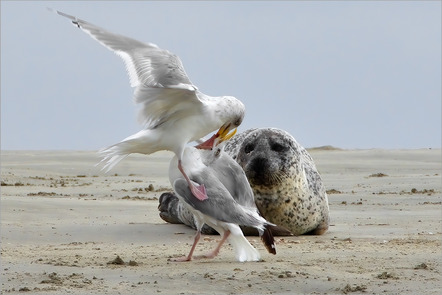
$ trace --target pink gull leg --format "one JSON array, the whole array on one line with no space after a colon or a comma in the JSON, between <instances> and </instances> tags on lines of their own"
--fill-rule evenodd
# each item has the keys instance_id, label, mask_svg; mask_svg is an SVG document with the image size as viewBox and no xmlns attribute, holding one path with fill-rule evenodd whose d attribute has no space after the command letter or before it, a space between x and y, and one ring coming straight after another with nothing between
<instances>
[{"instance_id":1,"label":"pink gull leg","mask_svg":"<svg viewBox=\"0 0 442 295\"><path fill-rule=\"evenodd\" d=\"M198 200L203 201L207 199L208 199L205 188L203 184L201 185L196 186L192 184L189 178L186 173L185 173L181 163L181 160L179 160L178 163L178 167L181 172L185 178L187 182L192 193Z\"/></svg>"},{"instance_id":2,"label":"pink gull leg","mask_svg":"<svg viewBox=\"0 0 442 295\"><path fill-rule=\"evenodd\" d=\"M205 255L200 256L196 256L195 259L208 258L213 258L217 256L218 255L221 248L221 247L227 239L230 234L230 231L226 231L220 242L218 244L216 248L211 252Z\"/></svg>"},{"instance_id":3,"label":"pink gull leg","mask_svg":"<svg viewBox=\"0 0 442 295\"><path fill-rule=\"evenodd\" d=\"M188 255L186 256L181 257L172 259L169 260L176 262L182 262L191 261L193 254L194 251L199 240L201 235L200 231L197 231L197 232L194 238L194 242L190 251Z\"/></svg>"}]
</instances>

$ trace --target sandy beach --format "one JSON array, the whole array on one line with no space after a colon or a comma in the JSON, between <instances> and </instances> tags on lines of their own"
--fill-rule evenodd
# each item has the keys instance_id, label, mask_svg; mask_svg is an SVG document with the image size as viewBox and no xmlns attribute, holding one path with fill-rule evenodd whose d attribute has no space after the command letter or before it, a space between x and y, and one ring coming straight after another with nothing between
<instances>
[{"instance_id":1,"label":"sandy beach","mask_svg":"<svg viewBox=\"0 0 442 295\"><path fill-rule=\"evenodd\" d=\"M249 241L259 250L263 259L259 262L240 263L235 260L233 251L228 244L223 247L219 256L212 260L204 259L185 263L169 262L169 258L187 254L193 241L194 231L182 225L167 224L158 215L158 199L162 192L170 190L167 172L172 153L162 152L149 156L131 155L107 175L94 165L100 160L95 152L55 151L1 151L1 294L360 294L441 294L442 288L441 155L441 149L397 150L346 150L319 148L310 150L328 191L330 207L331 226L328 232L321 236L277 237L277 255L268 254L258 237L248 237ZM196 254L206 253L215 246L220 237L205 235L197 248Z\"/></svg>"}]
</instances>

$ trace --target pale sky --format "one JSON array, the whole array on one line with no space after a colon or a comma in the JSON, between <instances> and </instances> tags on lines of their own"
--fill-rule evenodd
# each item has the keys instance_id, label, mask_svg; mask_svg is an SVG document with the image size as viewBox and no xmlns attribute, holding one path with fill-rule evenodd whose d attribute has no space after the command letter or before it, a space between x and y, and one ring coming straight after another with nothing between
<instances>
[{"instance_id":1,"label":"pale sky","mask_svg":"<svg viewBox=\"0 0 442 295\"><path fill-rule=\"evenodd\" d=\"M311 1L244 1L196 2L140 1L59 1L1 1L1 149L6 150L96 150L117 142L141 129L136 120L136 107L132 101L132 90L122 60L62 17L48 11L47 6L78 17L113 32L155 44L180 56L190 80L203 92L211 96L230 95L242 100L246 107L246 116L238 131L256 127L275 127L289 131L304 148L328 145L345 148L441 148L441 1Z\"/></svg>"}]
</instances>

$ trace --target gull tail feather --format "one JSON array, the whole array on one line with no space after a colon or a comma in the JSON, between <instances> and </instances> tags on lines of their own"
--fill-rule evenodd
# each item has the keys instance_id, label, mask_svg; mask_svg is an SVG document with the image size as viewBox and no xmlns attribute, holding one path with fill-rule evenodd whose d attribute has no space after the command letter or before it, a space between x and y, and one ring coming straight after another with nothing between
<instances>
[{"instance_id":1,"label":"gull tail feather","mask_svg":"<svg viewBox=\"0 0 442 295\"><path fill-rule=\"evenodd\" d=\"M133 135L128 137L122 141L116 144L110 146L99 151L99 153L102 159L97 165L103 165L102 171L103 169L107 173L114 167L122 160L130 154L134 153L147 154L147 155L155 152L161 149L155 143L155 138L150 137L152 131L148 130L143 130Z\"/></svg>"},{"instance_id":2,"label":"gull tail feather","mask_svg":"<svg viewBox=\"0 0 442 295\"><path fill-rule=\"evenodd\" d=\"M103 164L102 170L105 170L106 173L110 171L113 168L122 160L130 154L137 152L136 148L137 144L132 140L125 140L121 142L100 150L99 153L102 159L98 165Z\"/></svg>"},{"instance_id":3,"label":"gull tail feather","mask_svg":"<svg viewBox=\"0 0 442 295\"><path fill-rule=\"evenodd\" d=\"M124 147L125 146L120 143L100 150L99 153L102 158L102 160L96 165L103 165L102 170L103 170L107 173L113 168L122 160L130 154Z\"/></svg>"},{"instance_id":4,"label":"gull tail feather","mask_svg":"<svg viewBox=\"0 0 442 295\"><path fill-rule=\"evenodd\" d=\"M235 252L235 256L237 260L241 262L250 261L259 261L260 259L260 255L259 253L249 242L242 234L242 233L239 235L235 233L233 233L228 238L229 242L232 246Z\"/></svg>"},{"instance_id":5,"label":"gull tail feather","mask_svg":"<svg viewBox=\"0 0 442 295\"><path fill-rule=\"evenodd\" d=\"M270 226L272 225L266 225L264 229L260 234L261 239L269 253L276 255L276 248L274 239L271 229L270 231Z\"/></svg>"}]
</instances>

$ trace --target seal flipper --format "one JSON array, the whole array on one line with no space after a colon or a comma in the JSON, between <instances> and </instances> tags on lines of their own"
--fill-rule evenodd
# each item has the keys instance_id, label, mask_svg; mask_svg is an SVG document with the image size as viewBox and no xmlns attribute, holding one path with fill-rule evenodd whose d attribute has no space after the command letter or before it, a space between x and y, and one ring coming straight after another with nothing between
<instances>
[{"instance_id":1,"label":"seal flipper","mask_svg":"<svg viewBox=\"0 0 442 295\"><path fill-rule=\"evenodd\" d=\"M159 201L158 210L160 211L159 216L165 221L169 223L176 224L184 224L194 229L197 229L195 225L194 217L192 213L181 203L176 195L172 192L165 192L160 196ZM201 233L211 235L218 234L214 229L209 226L205 224L201 229Z\"/></svg>"},{"instance_id":2,"label":"seal flipper","mask_svg":"<svg viewBox=\"0 0 442 295\"><path fill-rule=\"evenodd\" d=\"M183 222L179 217L177 210L179 200L173 193L167 192L161 195L159 199L159 203L158 208L160 217L165 221L169 223L176 224L183 224Z\"/></svg>"}]
</instances>

